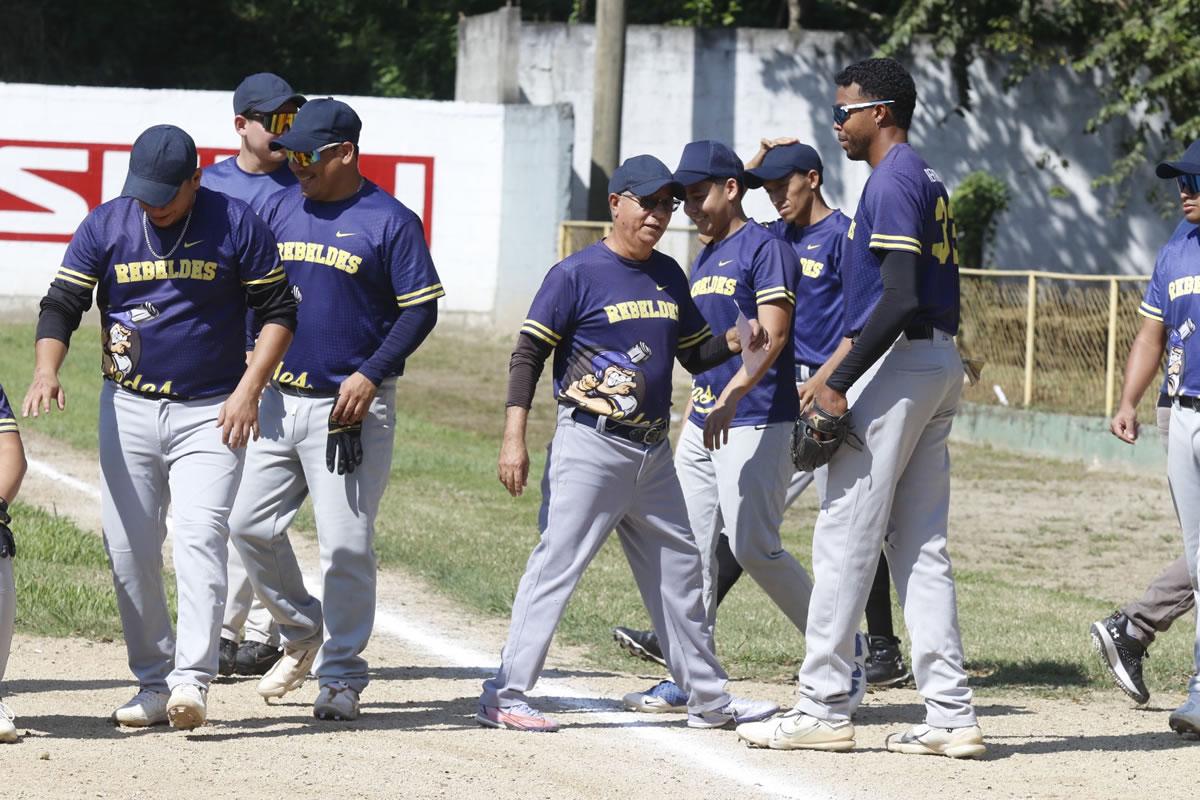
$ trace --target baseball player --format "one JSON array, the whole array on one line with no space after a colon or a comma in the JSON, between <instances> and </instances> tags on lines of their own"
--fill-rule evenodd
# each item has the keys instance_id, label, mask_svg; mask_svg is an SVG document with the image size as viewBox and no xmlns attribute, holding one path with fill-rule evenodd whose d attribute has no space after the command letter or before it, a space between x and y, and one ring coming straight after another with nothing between
<instances>
[{"instance_id":1,"label":"baseball player","mask_svg":"<svg viewBox=\"0 0 1200 800\"><path fill-rule=\"evenodd\" d=\"M498 465L499 479L513 497L523 493L530 465L525 440L526 421L540 371L552 352L557 421L542 482L541 539L530 556L514 600L511 624L498 675L485 682L476 719L482 726L551 733L560 726L527 703L527 695L538 679L558 622L581 575L612 530L616 530L676 681L687 691L688 726L710 729L772 714L772 704L734 698L724 689L727 677L714 655L711 625L703 607L700 560L667 440L672 366L677 358L691 373L702 373L731 356L730 334L714 338L688 292L687 280L676 262L654 250L683 191L661 160L642 154L628 159L614 171L608 185L612 235L551 267L533 301L510 363L505 429Z\"/></svg>"},{"instance_id":2,"label":"baseball player","mask_svg":"<svg viewBox=\"0 0 1200 800\"><path fill-rule=\"evenodd\" d=\"M847 235L843 265L845 332L854 343L815 396L813 413L837 419L853 408L852 429L857 439L838 448L828 463L827 485L814 534L814 587L806 635L807 652L799 673L799 701L792 711L763 723L741 726L738 734L751 745L781 749L851 750L856 744L851 716L855 632L881 551L884 546L911 636L915 682L926 702L926 723L886 739L889 751L974 758L985 751L966 678L946 536L949 495L949 460L946 442L962 389L962 365L953 340L959 317L958 275L953 222L943 181L906 141L917 94L911 76L893 59L871 59L849 66L835 77L834 132L850 160L865 160L873 167Z\"/></svg>"},{"instance_id":3,"label":"baseball player","mask_svg":"<svg viewBox=\"0 0 1200 800\"><path fill-rule=\"evenodd\" d=\"M217 162L201 172L201 185L245 202L258 214L271 194L296 185L297 180L289 168L283 151L270 150L269 143L290 128L296 112L305 101L285 80L271 73L257 73L244 78L233 94L234 128L240 139L239 155ZM220 643L219 674L263 675L280 657L278 631L269 612L253 592L236 547L229 549L227 599ZM247 349L254 347L252 337Z\"/></svg>"},{"instance_id":4,"label":"baseball player","mask_svg":"<svg viewBox=\"0 0 1200 800\"><path fill-rule=\"evenodd\" d=\"M23 404L23 416L65 408L65 392L57 377L71 337L95 294L101 314L104 381L100 399L99 433L104 541L111 565L131 669L140 684L137 694L112 714L119 725L144 726L170 721L175 728L190 729L206 722L206 690L218 668L218 640L225 598L228 516L244 461L244 445L258 430L258 400L264 385L291 340L296 308L269 230L245 203L201 187L193 139L176 126L158 125L143 132L134 143L122 196L92 210L76 231L42 305L37 330L35 376ZM178 637L173 633L161 576L167 505L172 509L175 569L178 589ZM244 324L248 305L264 325L248 365L244 353Z\"/></svg>"},{"instance_id":5,"label":"baseball player","mask_svg":"<svg viewBox=\"0 0 1200 800\"><path fill-rule=\"evenodd\" d=\"M1190 224L1180 225L1159 253L1149 286L1139 309L1144 318L1129 352L1119 408L1110 425L1113 433L1130 444L1136 441L1138 430L1135 407L1154 378L1165 350L1167 357L1166 392L1172 399L1169 423L1167 468L1170 488L1181 525L1188 576L1194 593L1200 592L1198 568L1200 541L1200 470L1197 466L1197 436L1200 426L1200 338L1192 335L1200 318L1200 301L1194 291L1200 276L1200 198L1200 140L1189 145L1180 161L1159 163L1155 172L1160 178L1177 180L1184 220ZM1200 735L1200 673L1189 681L1187 700L1169 715L1169 726L1180 734ZM1198 623L1195 648L1195 664L1200 669L1200 627Z\"/></svg>"},{"instance_id":6,"label":"baseball player","mask_svg":"<svg viewBox=\"0 0 1200 800\"><path fill-rule=\"evenodd\" d=\"M308 101L297 113L291 129L270 144L285 152L300 188L275 194L261 212L278 240L279 253L300 300L297 335L264 395L261 413L263 436L251 446L230 526L254 588L280 626L285 654L257 684L260 695L277 698L302 685L314 663L320 689L312 711L318 719L354 720L359 714L359 696L368 683L368 662L361 656L373 629L376 583L373 525L390 472L394 441L396 378L437 321L437 299L445 294L427 248L420 218L359 173L360 118L346 103L329 98ZM311 494L323 569L323 604L308 594L286 532L300 505Z\"/></svg>"},{"instance_id":7,"label":"baseball player","mask_svg":"<svg viewBox=\"0 0 1200 800\"><path fill-rule=\"evenodd\" d=\"M13 560L16 554L15 540L10 527L11 521L9 506L16 496L27 468L23 446L12 409L1 385L0 388L0 680L2 680L9 656L14 627L16 604ZM18 741L18 732L13 722L14 714L8 706L0 701L0 743L9 743Z\"/></svg>"}]
</instances>

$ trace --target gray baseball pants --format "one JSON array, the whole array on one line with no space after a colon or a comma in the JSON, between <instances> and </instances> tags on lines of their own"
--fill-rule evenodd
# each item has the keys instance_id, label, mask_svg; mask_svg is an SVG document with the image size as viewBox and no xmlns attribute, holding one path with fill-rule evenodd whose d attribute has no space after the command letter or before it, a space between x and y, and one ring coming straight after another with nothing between
<instances>
[{"instance_id":1,"label":"gray baseball pants","mask_svg":"<svg viewBox=\"0 0 1200 800\"><path fill-rule=\"evenodd\" d=\"M701 595L700 557L688 523L684 500L667 441L652 445L635 444L573 421L570 408L560 407L541 486L543 498L539 519L541 537L529 558L514 601L510 628L497 675L484 683L481 704L504 708L526 701L542 670L554 632L581 576L612 530L616 531L676 684L689 692L688 709L696 714L721 708L732 700L724 688L728 677L715 657L711 623L707 621Z\"/></svg>"},{"instance_id":2,"label":"gray baseball pants","mask_svg":"<svg viewBox=\"0 0 1200 800\"><path fill-rule=\"evenodd\" d=\"M234 641L246 641L274 645L279 643L278 629L269 610L254 593L239 552L235 546L228 550L228 592L221 636Z\"/></svg>"},{"instance_id":3,"label":"gray baseball pants","mask_svg":"<svg viewBox=\"0 0 1200 800\"><path fill-rule=\"evenodd\" d=\"M206 688L217 670L219 633L225 605L228 519L242 471L245 450L232 451L222 443L216 420L225 396L187 401L147 398L119 388L106 379L100 393L99 434L104 544L110 561L130 667L142 688L165 692L184 683ZM168 504L171 508L174 561L178 601L178 632L173 632L162 577L162 553Z\"/></svg>"},{"instance_id":4,"label":"gray baseball pants","mask_svg":"<svg viewBox=\"0 0 1200 800\"><path fill-rule=\"evenodd\" d=\"M232 535L254 589L278 624L282 640L291 648L323 647L314 668L321 686L340 680L359 693L368 685L367 662L361 656L373 630L376 594L376 560L373 545L376 514L390 474L395 432L395 378L383 381L362 425L363 462L352 474L338 475L328 472L325 459L329 416L336 397L299 397L268 386L260 403L260 438L248 447L245 472L230 519ZM309 594L286 531L308 495L312 494L323 579L323 603Z\"/></svg>"},{"instance_id":5,"label":"gray baseball pants","mask_svg":"<svg viewBox=\"0 0 1200 800\"><path fill-rule=\"evenodd\" d=\"M1160 573L1146 589L1142 596L1121 609L1127 620L1127 633L1146 646L1152 644L1157 633L1164 632L1180 617L1195 607L1195 599L1186 556L1180 556ZM1160 407L1156 409L1158 427L1163 434L1164 443L1169 442L1171 407Z\"/></svg>"},{"instance_id":6,"label":"gray baseball pants","mask_svg":"<svg viewBox=\"0 0 1200 800\"><path fill-rule=\"evenodd\" d=\"M974 725L976 720L966 676L957 616L955 587L946 543L950 482L947 440L962 390L962 364L951 337L936 331L933 339L909 341L904 335L848 393L854 431L863 444L847 441L828 464L828 482L814 533L813 560L815 582L806 634L807 653L798 675L801 711L825 720L849 720L855 633L864 612L880 552L884 546L911 639L912 666L918 689L925 699L928 725L946 728Z\"/></svg>"},{"instance_id":7,"label":"gray baseball pants","mask_svg":"<svg viewBox=\"0 0 1200 800\"><path fill-rule=\"evenodd\" d=\"M0 680L3 679L10 652L15 622L16 598L12 558L2 558L0 562Z\"/></svg>"},{"instance_id":8,"label":"gray baseball pants","mask_svg":"<svg viewBox=\"0 0 1200 800\"><path fill-rule=\"evenodd\" d=\"M686 503L689 521L702 557L704 581L704 603L710 624L715 626L717 569L716 549L720 533L725 530L734 558L802 633L806 628L812 583L806 571L783 546L779 532L783 517L787 487L794 471L790 451L793 422L731 427L727 443L712 452L704 448L702 428L688 420L681 435L675 462Z\"/></svg>"},{"instance_id":9,"label":"gray baseball pants","mask_svg":"<svg viewBox=\"0 0 1200 800\"><path fill-rule=\"evenodd\" d=\"M1172 408L1168 444L1168 480L1182 530L1187 571L1191 582L1195 601L1200 593L1200 555L1197 550L1200 546L1200 412L1180 406L1177 401ZM1200 625L1198 623L1194 648L1194 663L1200 671ZM1189 683L1189 694L1200 694L1200 674L1194 674Z\"/></svg>"}]
</instances>

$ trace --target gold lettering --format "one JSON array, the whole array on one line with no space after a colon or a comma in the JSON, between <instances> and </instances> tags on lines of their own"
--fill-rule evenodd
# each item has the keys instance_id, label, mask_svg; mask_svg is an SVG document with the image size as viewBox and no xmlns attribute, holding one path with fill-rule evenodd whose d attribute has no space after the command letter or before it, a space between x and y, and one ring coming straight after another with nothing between
<instances>
[{"instance_id":1,"label":"gold lettering","mask_svg":"<svg viewBox=\"0 0 1200 800\"><path fill-rule=\"evenodd\" d=\"M613 324L622 320L617 306L613 305L605 305L604 310L608 318L609 324Z\"/></svg>"},{"instance_id":2,"label":"gold lettering","mask_svg":"<svg viewBox=\"0 0 1200 800\"><path fill-rule=\"evenodd\" d=\"M130 281L128 264L114 264L114 271L116 275L118 283L126 283Z\"/></svg>"},{"instance_id":3,"label":"gold lettering","mask_svg":"<svg viewBox=\"0 0 1200 800\"><path fill-rule=\"evenodd\" d=\"M214 280L216 275L217 265L215 262L205 262L203 270L203 280L210 281Z\"/></svg>"},{"instance_id":4,"label":"gold lettering","mask_svg":"<svg viewBox=\"0 0 1200 800\"><path fill-rule=\"evenodd\" d=\"M348 264L351 254L347 251L338 249L337 252L337 257L335 265L337 269L344 271L348 271Z\"/></svg>"},{"instance_id":5,"label":"gold lettering","mask_svg":"<svg viewBox=\"0 0 1200 800\"><path fill-rule=\"evenodd\" d=\"M357 272L362 261L362 257L356 255L349 257L349 265L346 271L349 274L354 274Z\"/></svg>"},{"instance_id":6,"label":"gold lettering","mask_svg":"<svg viewBox=\"0 0 1200 800\"><path fill-rule=\"evenodd\" d=\"M153 263L154 272L153 275L154 279L160 280L164 280L168 277L166 261L158 260Z\"/></svg>"},{"instance_id":7,"label":"gold lettering","mask_svg":"<svg viewBox=\"0 0 1200 800\"><path fill-rule=\"evenodd\" d=\"M320 252L323 248L322 245L314 243L307 243L305 246L305 253L303 260L311 262L315 262L318 261Z\"/></svg>"}]
</instances>

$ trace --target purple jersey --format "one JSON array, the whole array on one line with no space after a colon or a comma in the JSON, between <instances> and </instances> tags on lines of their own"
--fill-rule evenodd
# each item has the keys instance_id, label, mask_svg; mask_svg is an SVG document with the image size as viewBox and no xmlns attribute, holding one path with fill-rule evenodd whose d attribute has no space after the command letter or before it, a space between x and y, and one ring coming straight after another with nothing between
<instances>
[{"instance_id":1,"label":"purple jersey","mask_svg":"<svg viewBox=\"0 0 1200 800\"><path fill-rule=\"evenodd\" d=\"M216 163L202 170L201 181L203 186L247 203L256 213L261 215L264 206L269 197L279 191L296 185L299 181L286 163L269 173L261 174L254 174L246 172L239 167L234 157Z\"/></svg>"},{"instance_id":2,"label":"purple jersey","mask_svg":"<svg viewBox=\"0 0 1200 800\"><path fill-rule=\"evenodd\" d=\"M1164 392L1172 396L1200 397L1200 337L1196 330L1200 320L1200 228L1186 222L1179 225L1159 253L1151 280L1139 310L1142 315L1163 323L1167 334L1167 353Z\"/></svg>"},{"instance_id":3,"label":"purple jersey","mask_svg":"<svg viewBox=\"0 0 1200 800\"><path fill-rule=\"evenodd\" d=\"M817 369L831 356L843 337L843 311L844 307L841 262L850 219L837 209L820 221L807 227L796 227L779 219L765 226L768 230L791 245L799 259L800 275L796 296L796 309L794 329L794 352L796 365Z\"/></svg>"},{"instance_id":4,"label":"purple jersey","mask_svg":"<svg viewBox=\"0 0 1200 800\"><path fill-rule=\"evenodd\" d=\"M711 337L711 331L689 295L686 277L675 260L656 251L644 263L619 257L602 240L551 267L535 297L521 331L555 348L553 371L555 400L634 425L662 425L669 420L673 363L678 350L698 345Z\"/></svg>"},{"instance_id":5,"label":"purple jersey","mask_svg":"<svg viewBox=\"0 0 1200 800\"><path fill-rule=\"evenodd\" d=\"M747 318L757 318L759 303L781 300L794 306L799 279L798 258L787 244L751 220L732 235L705 247L697 258L691 273L691 295L712 330L722 332L735 325L739 311ZM790 341L779 357L762 378L739 402L732 426L742 426L795 420L799 411ZM691 421L701 426L728 383L742 367L742 357L735 356L722 364L693 377Z\"/></svg>"},{"instance_id":6,"label":"purple jersey","mask_svg":"<svg viewBox=\"0 0 1200 800\"><path fill-rule=\"evenodd\" d=\"M947 191L940 177L908 144L899 144L892 147L875 168L864 187L854 219L848 231L842 271L845 290L845 336L855 336L862 330L882 292L880 261L885 252L891 250L914 253L917 257L919 307L911 325L930 324L950 334L957 334L959 321L959 278L954 226Z\"/></svg>"},{"instance_id":7,"label":"purple jersey","mask_svg":"<svg viewBox=\"0 0 1200 800\"><path fill-rule=\"evenodd\" d=\"M2 386L0 386L0 434L14 432L18 431L16 420L10 404L6 396Z\"/></svg>"},{"instance_id":8,"label":"purple jersey","mask_svg":"<svg viewBox=\"0 0 1200 800\"><path fill-rule=\"evenodd\" d=\"M80 287L96 290L96 301L101 313L102 369L104 377L138 393L184 399L208 397L233 391L245 369L244 322L247 307L244 286L276 283L286 279L270 231L245 203L200 187L185 233L183 221L161 230L148 223L137 201L123 197L104 203L88 214L73 236L53 282L65 289ZM178 244L170 258L158 259L146 244L147 237L155 252L165 254Z\"/></svg>"},{"instance_id":9,"label":"purple jersey","mask_svg":"<svg viewBox=\"0 0 1200 800\"><path fill-rule=\"evenodd\" d=\"M361 189L349 198L335 202L308 201L298 189L274 194L261 212L278 241L278 252L299 300L296 336L273 377L278 383L324 392L334 391L376 353L403 308L420 305L445 295L429 252L419 217L372 182L364 180Z\"/></svg>"}]
</instances>

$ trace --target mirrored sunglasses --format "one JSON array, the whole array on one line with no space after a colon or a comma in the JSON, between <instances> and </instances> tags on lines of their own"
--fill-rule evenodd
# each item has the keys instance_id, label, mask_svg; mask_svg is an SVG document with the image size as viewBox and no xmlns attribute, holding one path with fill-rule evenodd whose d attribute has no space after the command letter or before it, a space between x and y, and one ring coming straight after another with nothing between
<instances>
[{"instance_id":1,"label":"mirrored sunglasses","mask_svg":"<svg viewBox=\"0 0 1200 800\"><path fill-rule=\"evenodd\" d=\"M328 144L312 151L297 151L285 149L288 160L298 165L299 167L304 168L320 161L321 153L332 148L339 147L341 142Z\"/></svg>"}]
</instances>

